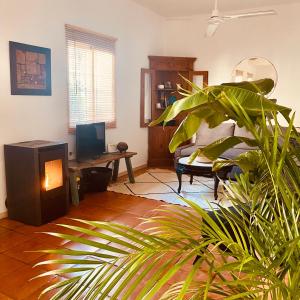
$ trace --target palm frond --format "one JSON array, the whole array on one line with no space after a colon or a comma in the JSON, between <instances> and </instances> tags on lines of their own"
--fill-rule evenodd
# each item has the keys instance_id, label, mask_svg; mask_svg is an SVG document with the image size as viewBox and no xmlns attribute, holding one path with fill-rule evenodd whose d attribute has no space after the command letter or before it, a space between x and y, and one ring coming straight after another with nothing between
<instances>
[{"instance_id":1,"label":"palm frond","mask_svg":"<svg viewBox=\"0 0 300 300\"><path fill-rule=\"evenodd\" d=\"M183 111L187 111L188 115L176 132L170 145L172 151L194 134L202 122L207 122L210 128L214 128L224 121L230 119L235 121L237 126L244 127L252 134L253 138L248 139L241 137L225 138L197 151L191 156L191 160L201 151L206 155L214 158L219 156L228 148L242 142L258 147L230 161L214 163L216 169L229 164L238 164L245 172L225 186L225 196L232 208L219 207L215 208L209 202L210 210L206 210L188 199L184 200L189 207L166 205L157 210L152 217L142 220L148 229L143 232L120 224L76 219L79 225L59 225L77 234L47 233L53 236L85 245L94 250L82 251L67 249L43 250L44 253L64 255L64 259L56 258L42 262L37 265L63 265L40 276L65 274L72 277L47 288L44 293L55 290L56 294L51 299L127 299L151 299L160 294L162 299L249 299L296 300L300 298L300 212L299 208L300 190L300 151L295 141L300 141L299 135L293 125L294 115L290 116L291 109L275 104L263 95L270 87L270 81L264 81L251 84L227 84L200 89L194 86L195 93L181 91L184 98L174 103L152 125L169 121ZM279 124L278 114L282 115L287 125L285 131ZM83 225L88 225L95 230L88 229Z\"/></svg>"}]
</instances>

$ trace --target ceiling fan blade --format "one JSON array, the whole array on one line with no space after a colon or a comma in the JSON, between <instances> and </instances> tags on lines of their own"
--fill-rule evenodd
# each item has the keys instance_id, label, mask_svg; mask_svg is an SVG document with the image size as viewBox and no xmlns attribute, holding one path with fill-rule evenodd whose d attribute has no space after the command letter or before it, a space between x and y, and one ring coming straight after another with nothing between
<instances>
[{"instance_id":1,"label":"ceiling fan blade","mask_svg":"<svg viewBox=\"0 0 300 300\"><path fill-rule=\"evenodd\" d=\"M244 13L233 15L223 16L222 18L225 20L231 19L246 18L253 17L266 16L271 15L275 15L278 13L274 10L268 10L266 11L260 11Z\"/></svg>"},{"instance_id":2,"label":"ceiling fan blade","mask_svg":"<svg viewBox=\"0 0 300 300\"><path fill-rule=\"evenodd\" d=\"M206 37L212 37L214 35L218 28L220 24L221 23L217 23L217 22L215 23L208 23L208 24L206 32Z\"/></svg>"}]
</instances>

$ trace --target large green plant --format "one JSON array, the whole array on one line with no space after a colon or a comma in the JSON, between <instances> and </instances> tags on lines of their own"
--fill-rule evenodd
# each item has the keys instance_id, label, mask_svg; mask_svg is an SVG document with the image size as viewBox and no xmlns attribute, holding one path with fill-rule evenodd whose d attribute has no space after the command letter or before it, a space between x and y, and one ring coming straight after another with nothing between
<instances>
[{"instance_id":1,"label":"large green plant","mask_svg":"<svg viewBox=\"0 0 300 300\"><path fill-rule=\"evenodd\" d=\"M94 238L92 239L65 234L53 233L48 234L72 241L96 247L102 251L79 251L60 249L43 251L47 253L66 255L67 259L61 259L46 261L39 264L62 264L66 266L40 275L65 274L72 273L74 277L50 286L44 292L54 289L58 292L50 299L106 299L108 295L113 299L154 299L162 289L166 292L160 298L165 299L229 299L300 299L300 270L299 201L300 173L297 163L300 158L299 148L291 140L299 140L298 135L293 126L293 117L288 108L276 104L263 96L273 87L270 79L250 84L233 85L229 84L201 89L195 86L196 92L191 94L183 90L184 98L176 102L166 110L156 123L169 121L185 110L188 114L176 132L170 145L171 152L196 132L201 122L207 122L212 128L229 119L236 121L238 125L246 127L253 135L252 140L241 137L226 137L199 151L213 159L217 158L223 151L241 142L257 147L257 149L237 157L235 161L226 162L238 164L245 171L236 181L226 186L226 197L236 209L235 213L222 207L211 214L189 200L185 200L190 208L171 205L163 207L156 216L145 220L150 228L144 232L113 223L79 220L78 226L60 225ZM278 115L282 116L288 126L284 131L278 122ZM97 231L83 228L86 224L97 227ZM229 251L222 251L222 246L226 246ZM221 167L217 162L215 168ZM198 255L199 259L192 263ZM104 240L112 242L107 244Z\"/></svg>"}]
</instances>

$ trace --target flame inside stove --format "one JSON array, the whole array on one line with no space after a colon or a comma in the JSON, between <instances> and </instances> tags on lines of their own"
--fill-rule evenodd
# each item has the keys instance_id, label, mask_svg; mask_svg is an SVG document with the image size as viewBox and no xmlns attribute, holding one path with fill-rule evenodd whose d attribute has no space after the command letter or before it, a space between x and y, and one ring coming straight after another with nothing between
<instances>
[{"instance_id":1,"label":"flame inside stove","mask_svg":"<svg viewBox=\"0 0 300 300\"><path fill-rule=\"evenodd\" d=\"M49 180L47 174L45 177L45 189L48 190L49 186Z\"/></svg>"},{"instance_id":2,"label":"flame inside stove","mask_svg":"<svg viewBox=\"0 0 300 300\"><path fill-rule=\"evenodd\" d=\"M46 191L47 191L63 186L63 175L62 160L61 159L57 160L49 161L45 162L45 179L44 186Z\"/></svg>"}]
</instances>

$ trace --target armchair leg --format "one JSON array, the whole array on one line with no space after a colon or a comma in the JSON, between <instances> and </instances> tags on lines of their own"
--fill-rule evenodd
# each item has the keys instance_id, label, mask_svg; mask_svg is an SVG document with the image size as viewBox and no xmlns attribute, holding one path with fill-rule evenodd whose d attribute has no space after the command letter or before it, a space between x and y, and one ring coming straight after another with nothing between
<instances>
[{"instance_id":1,"label":"armchair leg","mask_svg":"<svg viewBox=\"0 0 300 300\"><path fill-rule=\"evenodd\" d=\"M218 176L216 174L214 177L214 197L216 201L218 198L218 189L219 183L220 181Z\"/></svg>"},{"instance_id":2,"label":"armchair leg","mask_svg":"<svg viewBox=\"0 0 300 300\"><path fill-rule=\"evenodd\" d=\"M190 183L192 186L193 182L193 175L191 175L190 178Z\"/></svg>"},{"instance_id":3,"label":"armchair leg","mask_svg":"<svg viewBox=\"0 0 300 300\"><path fill-rule=\"evenodd\" d=\"M179 184L178 189L178 193L182 192L181 191L182 181L182 173L178 172L176 172L178 179Z\"/></svg>"}]
</instances>

